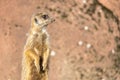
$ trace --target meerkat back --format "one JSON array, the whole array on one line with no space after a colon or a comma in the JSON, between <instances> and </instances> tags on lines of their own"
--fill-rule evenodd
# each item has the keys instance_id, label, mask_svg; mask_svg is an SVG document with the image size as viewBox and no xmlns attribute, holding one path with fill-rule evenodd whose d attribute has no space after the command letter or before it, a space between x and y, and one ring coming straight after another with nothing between
<instances>
[{"instance_id":1,"label":"meerkat back","mask_svg":"<svg viewBox=\"0 0 120 80\"><path fill-rule=\"evenodd\" d=\"M30 31L28 36L27 41L24 47L24 50L22 62L22 76L21 80L48 80L48 62L50 49L49 46L49 38L48 34L46 30L47 25L53 22L54 20L54 19L49 17L46 13L38 13L34 15L33 14L31 21L31 26Z\"/></svg>"}]
</instances>

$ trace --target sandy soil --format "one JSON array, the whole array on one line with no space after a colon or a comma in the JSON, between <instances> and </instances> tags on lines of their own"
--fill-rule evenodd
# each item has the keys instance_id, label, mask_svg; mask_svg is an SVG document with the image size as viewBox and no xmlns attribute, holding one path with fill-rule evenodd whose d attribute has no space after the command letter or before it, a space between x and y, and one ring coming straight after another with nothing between
<instances>
[{"instance_id":1,"label":"sandy soil","mask_svg":"<svg viewBox=\"0 0 120 80\"><path fill-rule=\"evenodd\" d=\"M21 72L21 63L23 51L23 48L26 41L27 36L26 35L29 30L30 27L31 15L37 12L47 12L57 20L53 24L49 25L48 29L47 29L50 35L51 49L55 52L55 56L51 56L50 61L49 80L120 80L120 32L120 23L119 19L120 17L120 0L85 0L0 0L0 45L1 43L0 50L0 80L20 80Z\"/></svg>"}]
</instances>

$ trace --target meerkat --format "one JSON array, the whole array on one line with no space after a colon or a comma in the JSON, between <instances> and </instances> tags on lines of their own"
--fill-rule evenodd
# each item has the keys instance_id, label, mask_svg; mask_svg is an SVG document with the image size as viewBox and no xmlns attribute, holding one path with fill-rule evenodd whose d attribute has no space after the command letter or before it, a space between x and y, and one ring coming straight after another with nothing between
<instances>
[{"instance_id":1,"label":"meerkat","mask_svg":"<svg viewBox=\"0 0 120 80\"><path fill-rule=\"evenodd\" d=\"M24 49L22 64L22 76L21 80L48 80L48 62L50 50L49 41L49 36L46 30L47 25L53 22L54 20L54 19L49 17L46 13L38 13L34 15L33 14L31 21L31 26L27 41L25 46Z\"/></svg>"}]
</instances>

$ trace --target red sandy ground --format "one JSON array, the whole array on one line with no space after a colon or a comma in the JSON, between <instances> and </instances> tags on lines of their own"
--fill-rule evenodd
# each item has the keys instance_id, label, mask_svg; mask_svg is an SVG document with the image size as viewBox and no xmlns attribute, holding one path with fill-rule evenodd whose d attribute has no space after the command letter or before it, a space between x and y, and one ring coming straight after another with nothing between
<instances>
[{"instance_id":1,"label":"red sandy ground","mask_svg":"<svg viewBox=\"0 0 120 80\"><path fill-rule=\"evenodd\" d=\"M50 63L49 80L120 80L120 74L115 71L112 67L113 66L113 62L108 56L113 51L111 50L115 49L116 44L114 40L115 36L119 36L118 26L117 25L113 19L106 19L104 15L105 13L100 9L102 8L98 6L91 18L89 14L85 13L86 9L90 7L90 3L95 0L88 1L87 3L83 4L82 0L0 0L0 54L0 80L20 80L21 72L21 64L23 49L26 39L26 33L29 31L31 18L32 14L38 12L47 12L57 20L53 24L49 25L48 29L47 29L50 35L51 47L51 49L55 51L56 55L55 56L51 56ZM119 16L120 10L120 0L99 0L100 3L108 9L112 11L117 18L119 19L120 15ZM112 32L111 34L108 30L108 26L111 25ZM83 41L83 45L82 46L78 45L78 41ZM84 29L84 26L88 26L89 28L86 32ZM91 46L88 50L86 47L87 44L91 44ZM96 14L100 12L101 16L101 17Z\"/></svg>"}]
</instances>

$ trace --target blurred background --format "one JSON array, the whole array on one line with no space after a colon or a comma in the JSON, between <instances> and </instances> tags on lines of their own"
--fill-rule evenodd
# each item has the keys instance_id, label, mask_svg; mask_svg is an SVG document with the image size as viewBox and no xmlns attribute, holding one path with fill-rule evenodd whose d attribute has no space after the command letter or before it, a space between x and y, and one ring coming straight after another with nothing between
<instances>
[{"instance_id":1,"label":"blurred background","mask_svg":"<svg viewBox=\"0 0 120 80\"><path fill-rule=\"evenodd\" d=\"M120 16L120 0L0 0L0 80L20 80L21 78L21 65L23 50L27 37L26 35L28 32L30 28L31 22L31 17L34 13L41 12L46 12L50 15L55 18L56 21L48 26L47 30L50 36L51 49L50 58L49 80L120 80L120 26L119 22Z\"/></svg>"}]
</instances>

